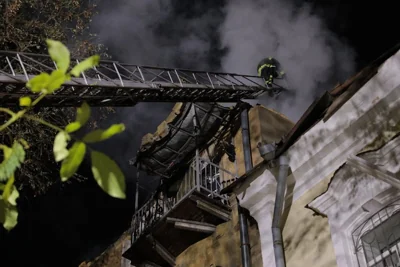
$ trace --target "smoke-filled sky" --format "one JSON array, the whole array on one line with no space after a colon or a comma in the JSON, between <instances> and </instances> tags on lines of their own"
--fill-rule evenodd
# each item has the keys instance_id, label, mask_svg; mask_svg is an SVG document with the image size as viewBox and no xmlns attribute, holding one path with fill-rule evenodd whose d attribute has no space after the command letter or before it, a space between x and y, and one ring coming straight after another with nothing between
<instances>
[{"instance_id":1,"label":"smoke-filled sky","mask_svg":"<svg viewBox=\"0 0 400 267\"><path fill-rule=\"evenodd\" d=\"M222 70L239 73L255 73L256 65L262 58L269 56L275 57L281 64L286 74L287 88L296 92L295 99L288 99L284 97L277 100L263 98L261 103L279 110L295 122L320 92L329 88L332 83L342 81L354 72L355 60L353 49L345 44L335 34L328 30L323 20L312 12L310 6L306 5L299 7L288 1L276 0L265 1L261 0L230 0L224 8L225 19L219 29L220 36L223 46L228 48L228 52L222 59ZM338 68L337 62L344 62Z\"/></svg>"},{"instance_id":2,"label":"smoke-filled sky","mask_svg":"<svg viewBox=\"0 0 400 267\"><path fill-rule=\"evenodd\" d=\"M256 67L259 61L265 57L272 56L279 60L286 74L286 83L289 89L295 92L295 99L283 95L277 100L262 96L258 102L276 109L295 121L301 116L304 111L319 94L336 83L345 79L355 72L355 53L353 49L327 28L326 23L317 15L312 13L310 5L303 4L299 6L290 1L274 0L264 1L260 0L198 1L189 3L173 0L156 0L138 1L118 0L111 4L105 2L93 24L93 30L99 33L100 41L108 47L114 59L135 64L175 67L211 71L221 71L256 75ZM135 177L135 171L128 163L128 159L134 157L139 146L141 137L148 132L154 132L157 126L170 112L172 104L158 103L142 103L132 108L121 108L108 122L123 121L128 127L126 133L104 144L102 148L115 157L129 176ZM142 196L156 186L154 179L143 174L140 179ZM146 184L151 181L151 185Z\"/></svg>"},{"instance_id":3,"label":"smoke-filled sky","mask_svg":"<svg viewBox=\"0 0 400 267\"><path fill-rule=\"evenodd\" d=\"M256 74L256 66L263 57L272 56L279 59L286 74L289 89L296 91L296 98L288 100L283 97L276 101L262 99L261 103L277 109L293 120L297 120L302 113L320 92L326 90L331 85L343 80L355 72L355 55L354 50L328 29L325 22L317 15L313 14L310 5L297 6L293 2L278 0L253 0L207 1L184 4L171 0L150 0L148 1L119 1L112 7L101 13L94 25L98 30L101 38L110 48L118 59L138 64L191 68L202 70L216 70L247 74Z\"/></svg>"},{"instance_id":4,"label":"smoke-filled sky","mask_svg":"<svg viewBox=\"0 0 400 267\"><path fill-rule=\"evenodd\" d=\"M214 71L240 72L244 74L256 74L256 66L263 57L273 56L278 59L287 75L288 88L296 91L296 99L281 97L276 100L262 98L261 102L284 113L293 120L297 120L316 96L347 78L400 40L396 35L388 35L388 25L397 25L397 9L393 6L397 1L363 3L361 7L358 0L348 0L344 4L337 0L316 1L312 0L205 0L201 1L157 0L100 0L99 15L93 20L92 31L99 33L100 41L107 46L114 59L130 63ZM56 190L45 197L32 201L21 216L20 224L8 240L15 240L3 244L11 252L6 254L14 261L18 260L26 264L13 264L9 266L76 266L76 262L96 255L119 234L128 227L133 209L133 199L136 170L128 164L128 160L134 157L144 134L155 131L157 126L171 110L172 104L142 103L132 108L118 108L116 113L100 125L104 127L114 122L124 122L127 127L126 132L102 144L101 148L118 161L127 176L128 184L128 199L124 201L112 199L103 193L92 180L83 185L79 184L61 192ZM141 175L141 197L145 196L157 185L153 178Z\"/></svg>"}]
</instances>

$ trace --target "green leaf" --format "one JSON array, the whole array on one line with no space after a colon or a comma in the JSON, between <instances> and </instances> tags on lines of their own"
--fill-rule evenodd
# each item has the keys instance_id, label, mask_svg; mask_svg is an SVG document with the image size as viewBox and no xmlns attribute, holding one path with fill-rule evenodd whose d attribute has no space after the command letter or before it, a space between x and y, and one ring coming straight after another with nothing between
<instances>
[{"instance_id":1,"label":"green leaf","mask_svg":"<svg viewBox=\"0 0 400 267\"><path fill-rule=\"evenodd\" d=\"M92 168L92 172L95 179L99 186L108 194L113 197L117 198L126 199L125 189L126 191L125 178L123 173L116 163L116 162L106 155L100 152L92 151L91 154Z\"/></svg>"},{"instance_id":2,"label":"green leaf","mask_svg":"<svg viewBox=\"0 0 400 267\"><path fill-rule=\"evenodd\" d=\"M91 113L90 106L85 102L83 102L81 107L77 109L77 114L76 121L80 122L82 126L85 124L86 124L90 117Z\"/></svg>"},{"instance_id":3,"label":"green leaf","mask_svg":"<svg viewBox=\"0 0 400 267\"><path fill-rule=\"evenodd\" d=\"M60 88L62 84L66 81L70 79L70 76L65 74L66 73L61 70L54 70L50 75L46 73L42 73L38 75L33 78L27 83L27 87L31 89L31 91L37 93L41 92L46 93L51 93ZM20 102L21 104L21 99Z\"/></svg>"},{"instance_id":4,"label":"green leaf","mask_svg":"<svg viewBox=\"0 0 400 267\"><path fill-rule=\"evenodd\" d=\"M14 206L18 206L17 205L16 199L17 200L19 196L19 193L15 185L13 185L11 189L11 193L8 198L9 199L7 199L10 204Z\"/></svg>"},{"instance_id":5,"label":"green leaf","mask_svg":"<svg viewBox=\"0 0 400 267\"><path fill-rule=\"evenodd\" d=\"M80 129L81 128L81 124L78 122L73 122L69 123L65 128L65 131L69 133L72 133Z\"/></svg>"},{"instance_id":6,"label":"green leaf","mask_svg":"<svg viewBox=\"0 0 400 267\"><path fill-rule=\"evenodd\" d=\"M108 139L113 136L124 131L126 129L125 128L124 124L115 124L106 129L107 130L99 129L95 130L89 133L84 136L83 141L87 143L92 143L102 141Z\"/></svg>"},{"instance_id":7,"label":"green leaf","mask_svg":"<svg viewBox=\"0 0 400 267\"><path fill-rule=\"evenodd\" d=\"M2 195L2 199L5 201L7 201L12 205L16 206L16 200L19 196L19 193L14 185L14 181L15 181L14 175L11 175L11 176L8 180L4 188L3 194Z\"/></svg>"},{"instance_id":8,"label":"green leaf","mask_svg":"<svg viewBox=\"0 0 400 267\"><path fill-rule=\"evenodd\" d=\"M86 59L75 66L73 68L70 73L74 76L78 78L80 74L88 69L98 65L100 60L100 56L96 55L95 55Z\"/></svg>"},{"instance_id":9,"label":"green leaf","mask_svg":"<svg viewBox=\"0 0 400 267\"><path fill-rule=\"evenodd\" d=\"M85 155L86 149L86 147L85 143L77 141L73 145L69 151L69 155L63 160L60 171L60 175L63 182L67 181L67 180L75 174L83 160Z\"/></svg>"},{"instance_id":10,"label":"green leaf","mask_svg":"<svg viewBox=\"0 0 400 267\"><path fill-rule=\"evenodd\" d=\"M30 97L28 96L24 96L26 97L21 97L19 100L19 105L22 107L26 107L31 105L32 101Z\"/></svg>"},{"instance_id":11,"label":"green leaf","mask_svg":"<svg viewBox=\"0 0 400 267\"><path fill-rule=\"evenodd\" d=\"M69 152L67 148L68 142L70 140L70 136L65 132L60 132L56 135L53 146L53 151L56 163L63 160L68 156Z\"/></svg>"},{"instance_id":12,"label":"green leaf","mask_svg":"<svg viewBox=\"0 0 400 267\"><path fill-rule=\"evenodd\" d=\"M50 80L50 75L46 73L41 73L33 78L27 82L26 86L33 92L35 93L39 93L45 90L46 90Z\"/></svg>"},{"instance_id":13,"label":"green leaf","mask_svg":"<svg viewBox=\"0 0 400 267\"><path fill-rule=\"evenodd\" d=\"M2 195L2 199L4 200L8 200L8 199L11 194L12 188L14 184L15 179L13 174L12 176L11 174L11 176L7 181L7 182L4 187Z\"/></svg>"},{"instance_id":14,"label":"green leaf","mask_svg":"<svg viewBox=\"0 0 400 267\"><path fill-rule=\"evenodd\" d=\"M50 76L49 82L46 89L47 89L46 91L47 93L51 93L60 88L62 85L67 79L67 77L63 71L59 70L53 70Z\"/></svg>"},{"instance_id":15,"label":"green leaf","mask_svg":"<svg viewBox=\"0 0 400 267\"><path fill-rule=\"evenodd\" d=\"M28 143L25 139L21 138L19 138L18 141L24 148L25 149L29 149L29 147L30 147Z\"/></svg>"},{"instance_id":16,"label":"green leaf","mask_svg":"<svg viewBox=\"0 0 400 267\"><path fill-rule=\"evenodd\" d=\"M11 177L14 173L16 169L20 167L25 158L25 151L23 147L19 142L15 141L14 140L13 146L10 148L6 146L2 147L4 155L4 160L0 164L0 181L4 181Z\"/></svg>"},{"instance_id":17,"label":"green leaf","mask_svg":"<svg viewBox=\"0 0 400 267\"><path fill-rule=\"evenodd\" d=\"M17 207L9 204L5 201L2 199L0 199L0 223L2 223L4 228L9 231L14 228L17 224L18 218L18 212Z\"/></svg>"},{"instance_id":18,"label":"green leaf","mask_svg":"<svg viewBox=\"0 0 400 267\"><path fill-rule=\"evenodd\" d=\"M65 74L70 64L70 53L67 47L62 44L61 42L53 40L47 39L46 42L48 46L49 55L56 64L58 68L58 70L61 70Z\"/></svg>"},{"instance_id":19,"label":"green leaf","mask_svg":"<svg viewBox=\"0 0 400 267\"><path fill-rule=\"evenodd\" d=\"M17 189L14 185L14 175L12 175L4 187L4 191L0 197L0 221L3 225L5 229L10 230L16 226L17 222L18 214L17 205L16 201L19 196L19 193Z\"/></svg>"},{"instance_id":20,"label":"green leaf","mask_svg":"<svg viewBox=\"0 0 400 267\"><path fill-rule=\"evenodd\" d=\"M78 130L84 125L86 124L89 119L91 114L91 110L89 105L85 102L83 102L81 107L77 109L77 112L76 121L68 124L65 129L69 134Z\"/></svg>"}]
</instances>

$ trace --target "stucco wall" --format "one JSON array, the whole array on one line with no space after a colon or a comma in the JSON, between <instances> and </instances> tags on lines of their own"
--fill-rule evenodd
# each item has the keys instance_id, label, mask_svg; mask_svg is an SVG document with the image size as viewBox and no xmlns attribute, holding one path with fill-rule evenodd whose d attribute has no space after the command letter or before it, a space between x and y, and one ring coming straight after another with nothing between
<instances>
[{"instance_id":1,"label":"stucco wall","mask_svg":"<svg viewBox=\"0 0 400 267\"><path fill-rule=\"evenodd\" d=\"M237 210L237 206L233 205L232 220L219 225L216 230L211 236L196 243L189 247L176 258L176 267L206 267L210 266L231 267L241 267L241 257L240 238L238 218ZM252 258L252 267L262 267L262 260L259 234L256 222L249 222L249 234Z\"/></svg>"},{"instance_id":2,"label":"stucco wall","mask_svg":"<svg viewBox=\"0 0 400 267\"><path fill-rule=\"evenodd\" d=\"M249 110L249 127L251 146L253 167L262 162L262 158L260 157L257 146L259 142L264 142L268 143L277 142L286 134L290 131L294 124L287 118L283 115L271 109L266 108L262 106L255 106ZM234 144L236 152L236 165L228 160L228 156L224 155L221 161L220 166L234 174L237 172L238 177L242 176L245 172L245 171L242 136L242 132L240 128L234 138ZM225 180L223 176L221 180ZM231 177L227 178L231 180Z\"/></svg>"},{"instance_id":3,"label":"stucco wall","mask_svg":"<svg viewBox=\"0 0 400 267\"><path fill-rule=\"evenodd\" d=\"M366 233L375 227L392 212L383 211L374 217L374 224L366 224L367 219L400 197L400 186L392 182L397 180L386 179L381 174L380 170L384 170L384 172L396 174L400 172L400 165L398 160L400 157L400 139L397 135L399 131L398 124L384 132L372 143L361 150L365 153L357 154L358 160L367 161L369 166L377 166L373 171L357 167L358 166L352 159L336 172L327 192L308 204L328 217L334 249L337 256L337 264L341 267L354 267L367 266L365 259L364 250L357 245L357 254L354 253L354 240L359 240L360 236Z\"/></svg>"},{"instance_id":4,"label":"stucco wall","mask_svg":"<svg viewBox=\"0 0 400 267\"><path fill-rule=\"evenodd\" d=\"M291 266L325 266L331 262L326 256L326 252L320 253L319 247L314 244L321 242L320 231L303 226L299 219L307 213L295 212L295 205L304 206L308 203L303 198L309 198L309 192L326 180L328 176L339 168L352 156L361 150L378 136L380 132L387 130L389 125L399 122L400 104L400 78L398 74L400 67L400 51L381 66L377 74L369 81L335 113L326 121L322 120L317 123L291 146L286 153L290 160L289 165L292 173L288 178L288 183L291 190L286 195L286 201L290 200L294 203L289 215L294 217L297 223L285 226L284 237L294 236L291 242L295 244L300 244L299 240L305 240L301 246L307 246L302 252L293 251L295 246L287 243L287 256ZM267 170L262 175L258 175L235 191L242 198L241 205L249 210L258 223L261 240L264 266L275 266L273 252L273 242L271 236L271 229L274 198L273 187L276 187L276 175ZM354 218L350 217L344 218L342 209L353 209L364 203L367 199L354 203L347 201L348 192L346 188L338 187L339 197L324 194L318 206L320 211L326 210L339 200L343 201L343 206L336 209L340 211L328 216L336 259L338 266L357 266L346 256L352 252L351 233L339 234L335 235L335 231L340 232L345 223L349 224ZM289 229L294 229L291 231L303 230L304 236L296 233L288 234ZM363 191L373 192L377 187L373 187ZM326 235L325 226L321 231ZM332 221L340 222L333 226ZM311 251L303 255L306 249ZM315 217L317 221L324 219ZM318 256L324 257L318 260ZM290 217L288 221L293 221ZM321 261L317 263L313 261Z\"/></svg>"},{"instance_id":5,"label":"stucco wall","mask_svg":"<svg viewBox=\"0 0 400 267\"><path fill-rule=\"evenodd\" d=\"M290 267L317 266L332 267L336 266L336 258L332 242L328 220L327 218L317 215L310 209L306 208L307 204L327 190L331 176L328 176L314 187L309 190L294 203L289 207L287 207L284 213L285 222L283 232L284 244L286 256L287 266Z\"/></svg>"}]
</instances>

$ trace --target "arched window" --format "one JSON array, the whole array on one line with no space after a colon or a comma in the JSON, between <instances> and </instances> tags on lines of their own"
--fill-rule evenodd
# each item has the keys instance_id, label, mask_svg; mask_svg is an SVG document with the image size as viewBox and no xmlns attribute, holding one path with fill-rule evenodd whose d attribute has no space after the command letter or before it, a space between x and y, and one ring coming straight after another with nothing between
<instances>
[{"instance_id":1,"label":"arched window","mask_svg":"<svg viewBox=\"0 0 400 267\"><path fill-rule=\"evenodd\" d=\"M359 267L400 267L400 198L377 212L366 220L353 231L352 237L357 257Z\"/></svg>"}]
</instances>

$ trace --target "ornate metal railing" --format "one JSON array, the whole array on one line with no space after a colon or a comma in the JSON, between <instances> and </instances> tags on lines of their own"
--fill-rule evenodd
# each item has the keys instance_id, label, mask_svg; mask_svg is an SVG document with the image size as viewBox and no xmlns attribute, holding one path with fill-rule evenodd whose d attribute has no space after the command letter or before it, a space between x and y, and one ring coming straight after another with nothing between
<instances>
[{"instance_id":1,"label":"ornate metal railing","mask_svg":"<svg viewBox=\"0 0 400 267\"><path fill-rule=\"evenodd\" d=\"M376 213L363 223L353 232L352 236L359 267L396 267L400 266L400 198Z\"/></svg>"},{"instance_id":2,"label":"ornate metal railing","mask_svg":"<svg viewBox=\"0 0 400 267\"><path fill-rule=\"evenodd\" d=\"M148 202L145 203L134 215L132 221L132 244L148 229L156 223L162 218L163 218L165 214L173 208L177 202L177 198L160 198L153 195Z\"/></svg>"},{"instance_id":3,"label":"ornate metal railing","mask_svg":"<svg viewBox=\"0 0 400 267\"><path fill-rule=\"evenodd\" d=\"M227 196L220 194L221 190L233 182L237 179L236 175L203 158L196 157L190 165L189 168L181 182L180 188L175 198L165 198L160 194L158 197L154 196L147 202L134 214L132 222L132 244L148 230L167 215L171 210L195 191L202 193L206 196L222 203L222 204L229 205Z\"/></svg>"},{"instance_id":4,"label":"ornate metal railing","mask_svg":"<svg viewBox=\"0 0 400 267\"><path fill-rule=\"evenodd\" d=\"M237 175L234 174L205 159L199 158L198 162L199 166L199 172L200 174L198 178L198 183L196 183L198 191L205 193L209 198L217 199L223 203L228 204L228 195L221 195L220 193L222 189L229 185L237 179Z\"/></svg>"}]
</instances>

